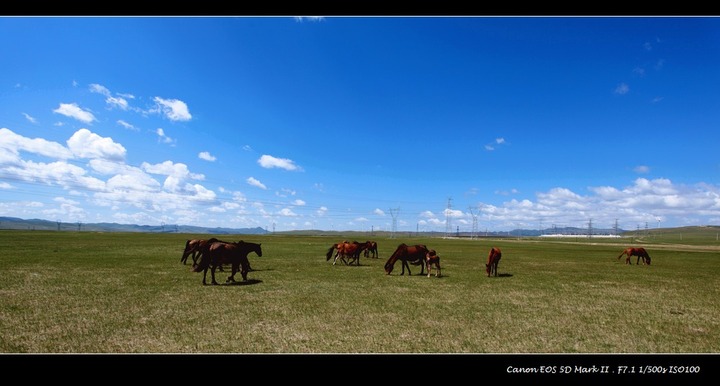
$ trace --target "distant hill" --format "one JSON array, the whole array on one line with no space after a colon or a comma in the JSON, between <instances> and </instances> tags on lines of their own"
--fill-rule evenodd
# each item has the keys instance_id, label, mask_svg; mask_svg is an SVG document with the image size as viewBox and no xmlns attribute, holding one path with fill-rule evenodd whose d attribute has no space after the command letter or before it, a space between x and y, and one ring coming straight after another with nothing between
<instances>
[{"instance_id":1,"label":"distant hill","mask_svg":"<svg viewBox=\"0 0 720 386\"><path fill-rule=\"evenodd\" d=\"M241 228L203 227L183 225L144 225L109 223L77 223L59 222L37 219L25 219L10 217L0 217L0 229L31 230L87 231L94 232L131 232L154 233L182 233L205 234L266 234L269 232L261 227L251 228Z\"/></svg>"}]
</instances>

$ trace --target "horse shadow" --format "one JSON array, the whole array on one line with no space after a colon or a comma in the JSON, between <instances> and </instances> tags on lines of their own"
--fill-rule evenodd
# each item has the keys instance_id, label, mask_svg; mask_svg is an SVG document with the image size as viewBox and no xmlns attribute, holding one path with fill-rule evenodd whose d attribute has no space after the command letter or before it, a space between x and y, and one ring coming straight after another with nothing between
<instances>
[{"instance_id":1,"label":"horse shadow","mask_svg":"<svg viewBox=\"0 0 720 386\"><path fill-rule=\"evenodd\" d=\"M243 281L227 282L222 284L222 285L231 286L241 286L257 284L262 283L262 280L254 279L250 279Z\"/></svg>"},{"instance_id":2,"label":"horse shadow","mask_svg":"<svg viewBox=\"0 0 720 386\"><path fill-rule=\"evenodd\" d=\"M514 274L506 273L498 273L497 277L512 277L513 275Z\"/></svg>"}]
</instances>

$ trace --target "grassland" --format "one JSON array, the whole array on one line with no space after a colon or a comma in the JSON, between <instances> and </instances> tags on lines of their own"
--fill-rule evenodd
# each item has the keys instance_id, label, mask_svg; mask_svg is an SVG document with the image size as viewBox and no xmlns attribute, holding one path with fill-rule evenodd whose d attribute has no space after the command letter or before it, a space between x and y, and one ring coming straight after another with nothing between
<instances>
[{"instance_id":1,"label":"grassland","mask_svg":"<svg viewBox=\"0 0 720 386\"><path fill-rule=\"evenodd\" d=\"M720 247L715 228L621 239L450 239L413 237L377 238L380 259L360 259L360 266L333 265L324 258L330 245L341 240L338 236L271 235L263 236L221 236L227 240L243 240L263 243L263 257L249 256L253 267L248 282L230 285L202 286L202 275L179 263L185 240L197 236L180 234L0 231L0 353L716 353L720 352ZM420 276L418 267L412 266L412 275L401 276L399 262L390 276L382 267L398 243L424 243L441 255L442 278ZM626 265L616 256L629 245L645 246L652 257L652 266ZM503 250L497 277L486 277L484 263L491 245ZM218 281L223 282L228 273L218 272Z\"/></svg>"}]
</instances>

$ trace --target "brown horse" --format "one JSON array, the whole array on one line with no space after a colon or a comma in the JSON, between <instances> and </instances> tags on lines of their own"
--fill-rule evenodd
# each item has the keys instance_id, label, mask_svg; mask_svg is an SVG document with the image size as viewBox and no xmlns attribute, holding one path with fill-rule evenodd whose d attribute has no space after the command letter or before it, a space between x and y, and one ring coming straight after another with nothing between
<instances>
[{"instance_id":1,"label":"brown horse","mask_svg":"<svg viewBox=\"0 0 720 386\"><path fill-rule=\"evenodd\" d=\"M365 243L366 247L364 251L364 255L367 259L369 257L374 258L378 258L378 249L377 242L373 241L368 241Z\"/></svg>"},{"instance_id":2,"label":"brown horse","mask_svg":"<svg viewBox=\"0 0 720 386\"><path fill-rule=\"evenodd\" d=\"M430 250L426 253L425 262L427 269L427 277L429 278L431 276L431 272L433 265L436 269L435 277L441 277L440 257L435 250Z\"/></svg>"},{"instance_id":3,"label":"brown horse","mask_svg":"<svg viewBox=\"0 0 720 386\"><path fill-rule=\"evenodd\" d=\"M355 263L359 266L360 253L365 249L366 245L365 243L342 241L344 242L333 244L326 253L326 261L329 261L332 256L334 251L336 251L333 265L335 265L339 257L347 266ZM349 261L346 259L352 259Z\"/></svg>"},{"instance_id":4,"label":"brown horse","mask_svg":"<svg viewBox=\"0 0 720 386\"><path fill-rule=\"evenodd\" d=\"M215 269L223 264L232 264L232 269L231 274L226 280L226 282L235 282L234 276L240 270L244 282L247 280L247 274L250 269L249 261L247 257L250 252L255 252L258 256L262 256L261 244L241 241L234 243L229 243L216 241L212 243L204 250L199 264L192 270L195 272L204 272L203 285L206 285L206 280L207 270L211 268L212 282L213 285L217 285L215 277Z\"/></svg>"},{"instance_id":5,"label":"brown horse","mask_svg":"<svg viewBox=\"0 0 720 386\"><path fill-rule=\"evenodd\" d=\"M491 275L498 276L497 269L500 260L502 255L501 251L498 247L493 247L490 251L488 256L488 260L486 264L486 271L489 278Z\"/></svg>"},{"instance_id":6,"label":"brown horse","mask_svg":"<svg viewBox=\"0 0 720 386\"><path fill-rule=\"evenodd\" d=\"M631 264L631 256L637 256L636 266L642 257L643 265L651 265L651 259L648 253L645 249L640 247L636 248L630 248L626 248L618 257L619 260L623 255L627 255L626 260L626 264Z\"/></svg>"},{"instance_id":7,"label":"brown horse","mask_svg":"<svg viewBox=\"0 0 720 386\"><path fill-rule=\"evenodd\" d=\"M181 263L186 264L187 259L191 254L193 261L193 268L197 266L197 262L202 256L203 252L207 250L212 243L217 242L228 243L230 242L223 241L213 237L207 240L203 239L197 239L187 240L186 243L185 249L181 258ZM223 266L222 265L218 266L219 271L224 271ZM249 269L251 271L253 270L250 266Z\"/></svg>"},{"instance_id":8,"label":"brown horse","mask_svg":"<svg viewBox=\"0 0 720 386\"><path fill-rule=\"evenodd\" d=\"M397 247L395 251L387 261L384 267L385 271L388 275L392 272L395 263L398 259L402 261L402 270L401 275L404 275L405 269L407 266L408 274L411 275L409 263L421 266L421 275L424 274L426 256L429 251L425 245L417 245L409 246L403 243Z\"/></svg>"},{"instance_id":9,"label":"brown horse","mask_svg":"<svg viewBox=\"0 0 720 386\"><path fill-rule=\"evenodd\" d=\"M211 243L219 240L213 238L209 240L199 239L190 239L186 241L185 248L180 261L185 265L189 256L191 256L193 261L193 267L197 266L197 262L198 258L202 255L202 249L208 242Z\"/></svg>"}]
</instances>

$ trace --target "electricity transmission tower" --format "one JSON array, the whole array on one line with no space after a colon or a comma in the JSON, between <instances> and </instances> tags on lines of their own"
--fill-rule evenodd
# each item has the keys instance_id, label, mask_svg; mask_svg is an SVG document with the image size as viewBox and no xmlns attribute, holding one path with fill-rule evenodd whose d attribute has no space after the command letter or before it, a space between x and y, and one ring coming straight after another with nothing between
<instances>
[{"instance_id":1,"label":"electricity transmission tower","mask_svg":"<svg viewBox=\"0 0 720 386\"><path fill-rule=\"evenodd\" d=\"M468 209L473 219L471 235L471 239L475 239L477 237L478 227L478 213L473 212L475 211L473 210L477 208L469 207Z\"/></svg>"},{"instance_id":2,"label":"electricity transmission tower","mask_svg":"<svg viewBox=\"0 0 720 386\"><path fill-rule=\"evenodd\" d=\"M392 225L391 238L395 238L395 234L397 230L397 216L399 211L399 207L394 209L389 209L389 211L392 217Z\"/></svg>"},{"instance_id":3,"label":"electricity transmission tower","mask_svg":"<svg viewBox=\"0 0 720 386\"><path fill-rule=\"evenodd\" d=\"M452 206L451 201L452 203L452 198L448 198L448 202L446 212L445 211L446 217L446 223L445 238L450 237L452 232L452 228L450 218L451 208Z\"/></svg>"}]
</instances>

